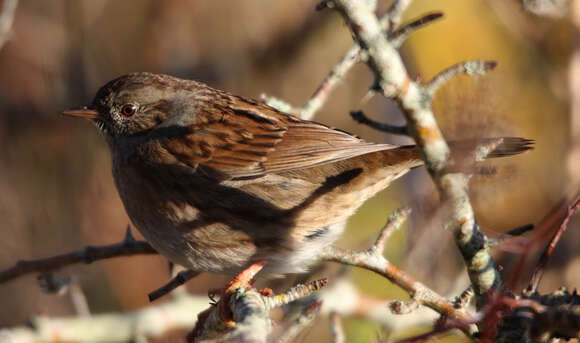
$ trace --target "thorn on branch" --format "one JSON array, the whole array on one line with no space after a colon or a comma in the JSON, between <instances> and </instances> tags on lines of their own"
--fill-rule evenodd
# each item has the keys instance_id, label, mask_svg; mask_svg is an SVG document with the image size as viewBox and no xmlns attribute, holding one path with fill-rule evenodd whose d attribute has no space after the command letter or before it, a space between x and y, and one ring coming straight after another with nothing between
<instances>
[{"instance_id":1,"label":"thorn on branch","mask_svg":"<svg viewBox=\"0 0 580 343\"><path fill-rule=\"evenodd\" d=\"M398 29L389 34L389 39L393 45L398 49L410 35L418 30L435 21L440 19L444 16L442 12L435 12L424 15L424 16L412 21Z\"/></svg>"},{"instance_id":2,"label":"thorn on branch","mask_svg":"<svg viewBox=\"0 0 580 343\"><path fill-rule=\"evenodd\" d=\"M382 123L373 120L369 118L365 115L363 111L351 111L350 114L353 119L359 123L369 126L377 130L393 134L402 135L409 135L408 130L406 126L399 126Z\"/></svg>"},{"instance_id":3,"label":"thorn on branch","mask_svg":"<svg viewBox=\"0 0 580 343\"><path fill-rule=\"evenodd\" d=\"M123 243L128 245L133 244L137 241L136 240L133 235L131 229L130 225L127 225L127 226Z\"/></svg>"}]
</instances>

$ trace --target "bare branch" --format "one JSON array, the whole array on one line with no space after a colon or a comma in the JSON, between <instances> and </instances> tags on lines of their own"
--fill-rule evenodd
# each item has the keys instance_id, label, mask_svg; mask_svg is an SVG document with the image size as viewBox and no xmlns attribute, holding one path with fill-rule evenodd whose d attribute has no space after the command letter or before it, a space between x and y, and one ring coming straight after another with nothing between
<instances>
[{"instance_id":1,"label":"bare branch","mask_svg":"<svg viewBox=\"0 0 580 343\"><path fill-rule=\"evenodd\" d=\"M366 116L363 111L351 111L350 114L353 119L359 123L369 126L377 130L393 134L402 135L409 135L408 130L406 126L399 126L382 123L373 120Z\"/></svg>"},{"instance_id":2,"label":"bare branch","mask_svg":"<svg viewBox=\"0 0 580 343\"><path fill-rule=\"evenodd\" d=\"M371 249L373 253L383 254L385 247L386 243L391 236L395 231L399 230L402 225L411 213L411 209L407 207L403 207L396 210L389 216L385 225L379 234L377 239Z\"/></svg>"},{"instance_id":3,"label":"bare branch","mask_svg":"<svg viewBox=\"0 0 580 343\"><path fill-rule=\"evenodd\" d=\"M428 83L424 86L427 93L432 97L440 87L450 80L461 74L474 75L482 75L491 70L495 69L498 63L496 61L474 60L459 63L447 68L439 73Z\"/></svg>"},{"instance_id":4,"label":"bare branch","mask_svg":"<svg viewBox=\"0 0 580 343\"><path fill-rule=\"evenodd\" d=\"M580 197L570 206L568 206L567 214L553 236L549 243L546 247L536 267L532 276L529 284L526 290L526 293L535 293L538 287L544 273L545 268L554 250L562 235L566 229L572 215L577 211L580 206Z\"/></svg>"},{"instance_id":5,"label":"bare branch","mask_svg":"<svg viewBox=\"0 0 580 343\"><path fill-rule=\"evenodd\" d=\"M442 12L435 12L433 13L427 14L409 23L398 29L389 35L389 39L393 45L397 48L401 47L401 46L411 34L431 23L444 17Z\"/></svg>"},{"instance_id":6,"label":"bare branch","mask_svg":"<svg viewBox=\"0 0 580 343\"><path fill-rule=\"evenodd\" d=\"M300 117L304 119L312 119L314 116L326 102L331 91L335 89L336 87L352 67L360 61L360 49L356 44L348 50L348 51L332 69L309 99L302 107L299 112Z\"/></svg>"},{"instance_id":7,"label":"bare branch","mask_svg":"<svg viewBox=\"0 0 580 343\"><path fill-rule=\"evenodd\" d=\"M298 299L305 297L326 286L326 279L311 282L305 285L298 285L286 292L275 296L265 296L255 289L248 289L243 286L236 288L230 297L228 306L232 313L235 326L231 328L227 326L220 314L219 306L213 306L208 309L198 316L199 322L190 337L193 340L213 340L237 342L265 342L272 329L269 314L270 310ZM320 304L314 305L306 311L308 318L313 318L318 312Z\"/></svg>"},{"instance_id":8,"label":"bare branch","mask_svg":"<svg viewBox=\"0 0 580 343\"><path fill-rule=\"evenodd\" d=\"M391 331L402 330L407 330L414 327L428 325L437 319L437 312L431 310L426 307L420 307L406 314L397 313L395 306L398 301L394 301L368 295L361 291L354 285L352 281L345 276L337 279L333 279L331 285L319 294L323 303L322 314L330 314L335 312L343 317L347 317L354 316L360 318L364 318L379 324Z\"/></svg>"},{"instance_id":9,"label":"bare branch","mask_svg":"<svg viewBox=\"0 0 580 343\"><path fill-rule=\"evenodd\" d=\"M148 294L149 301L152 302L163 296L167 294L176 288L186 283L186 282L200 274L200 272L191 270L182 270L166 284L158 289Z\"/></svg>"},{"instance_id":10,"label":"bare branch","mask_svg":"<svg viewBox=\"0 0 580 343\"><path fill-rule=\"evenodd\" d=\"M144 338L156 338L171 330L188 330L195 324L196 318L192 314L203 310L208 304L207 296L194 296L187 294L183 294L168 301L158 303L133 312L93 314L89 317L56 317L52 318L40 316L30 319L31 325L19 327L0 329L0 341L4 343L29 342L79 342L83 341L104 342L133 342L144 341Z\"/></svg>"},{"instance_id":11,"label":"bare branch","mask_svg":"<svg viewBox=\"0 0 580 343\"><path fill-rule=\"evenodd\" d=\"M55 270L72 264L81 263L89 264L99 260L117 257L144 254L158 254L146 241L136 241L130 234L130 229L128 229L126 237L122 242L114 244L101 246L88 246L81 250L62 254L46 258L31 260L20 260L13 266L0 272L0 283L6 282L23 275L30 273L46 272Z\"/></svg>"},{"instance_id":12,"label":"bare branch","mask_svg":"<svg viewBox=\"0 0 580 343\"><path fill-rule=\"evenodd\" d=\"M316 90L302 107L294 107L286 102L274 97L262 95L262 101L271 106L283 112L289 113L300 116L302 119L311 120L327 101L330 94L355 64L361 60L361 51L359 45L355 44L348 51L331 70ZM399 24L403 12L410 4L413 0L396 0L384 16L382 17L380 22L383 30L388 31ZM317 10L333 6L333 2L324 0L316 6ZM433 20L431 18L426 21Z\"/></svg>"},{"instance_id":13,"label":"bare branch","mask_svg":"<svg viewBox=\"0 0 580 343\"><path fill-rule=\"evenodd\" d=\"M456 309L451 302L426 286L414 280L408 275L384 258L382 254L384 248L385 240L388 236L387 232L391 230L402 223L404 219L409 213L409 209L404 209L396 212L390 217L388 223L379 236L376 242L368 250L361 252L356 252L330 246L326 248L321 257L323 259L359 267L370 270L378 274L383 276L409 293L412 299L421 305L426 306L434 310L443 315L454 317L463 318L469 317L469 313L462 309Z\"/></svg>"},{"instance_id":14,"label":"bare branch","mask_svg":"<svg viewBox=\"0 0 580 343\"><path fill-rule=\"evenodd\" d=\"M273 309L280 306L285 305L291 302L310 295L316 292L325 287L326 287L328 280L325 278L318 280L312 281L305 284L300 284L293 287L289 290L283 293L272 296L265 297L264 301L266 302L269 309Z\"/></svg>"},{"instance_id":15,"label":"bare branch","mask_svg":"<svg viewBox=\"0 0 580 343\"><path fill-rule=\"evenodd\" d=\"M456 243L467 265L468 274L473 285L479 306L483 305L485 299L484 294L491 289L499 290L504 286L496 266L485 244L486 238L477 225L467 191L469 177L461 173L449 173L454 162L450 159L450 148L444 139L435 119L429 99L433 88L455 72L444 73L430 86L424 86L411 79L395 46L384 36L381 24L368 6L363 6L360 1L350 0L334 0L335 7L341 12L360 46L368 55L367 63L374 72L384 96L394 99L401 109L407 120L409 132L421 150L425 160L426 166L449 209L449 217L446 225L453 232ZM484 69L491 65L484 63Z\"/></svg>"}]
</instances>

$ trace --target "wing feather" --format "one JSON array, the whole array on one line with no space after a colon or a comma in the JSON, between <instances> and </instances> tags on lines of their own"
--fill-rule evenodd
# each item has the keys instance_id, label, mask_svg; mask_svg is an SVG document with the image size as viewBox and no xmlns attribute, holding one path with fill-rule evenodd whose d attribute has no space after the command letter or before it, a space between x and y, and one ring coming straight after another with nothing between
<instances>
[{"instance_id":1,"label":"wing feather","mask_svg":"<svg viewBox=\"0 0 580 343\"><path fill-rule=\"evenodd\" d=\"M368 143L343 131L337 130L316 122L306 121L278 111L268 106L243 98L223 94L219 98L207 103L205 113L212 113L210 107L219 109L220 115L204 119L199 123L190 125L186 133L182 136L162 139L162 146L182 163L194 168L202 167L215 169L219 175L234 179L239 178L258 177L266 174L305 168L337 161L376 151L394 148L392 145Z\"/></svg>"}]
</instances>

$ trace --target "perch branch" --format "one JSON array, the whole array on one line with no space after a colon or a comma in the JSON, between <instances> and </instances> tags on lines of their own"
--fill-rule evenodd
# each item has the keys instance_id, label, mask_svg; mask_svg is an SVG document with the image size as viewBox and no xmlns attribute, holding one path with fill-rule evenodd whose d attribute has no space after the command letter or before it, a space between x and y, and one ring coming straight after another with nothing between
<instances>
[{"instance_id":1,"label":"perch branch","mask_svg":"<svg viewBox=\"0 0 580 343\"><path fill-rule=\"evenodd\" d=\"M270 310L308 296L326 286L326 279L323 279L296 286L281 294L273 296L265 296L255 289L247 289L242 286L235 289L233 294L229 299L229 305L235 325L233 328L229 328L224 321L217 306L212 306L197 317L202 318L190 336L190 340L213 340L237 342L265 342L272 330L271 320L269 316ZM307 312L312 316L318 312L319 304Z\"/></svg>"}]
</instances>

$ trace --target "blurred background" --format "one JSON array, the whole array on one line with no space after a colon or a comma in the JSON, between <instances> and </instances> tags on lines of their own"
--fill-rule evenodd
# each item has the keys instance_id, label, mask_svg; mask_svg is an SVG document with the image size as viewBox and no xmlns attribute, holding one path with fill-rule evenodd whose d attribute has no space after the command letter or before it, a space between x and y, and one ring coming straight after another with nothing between
<instances>
[{"instance_id":1,"label":"blurred background","mask_svg":"<svg viewBox=\"0 0 580 343\"><path fill-rule=\"evenodd\" d=\"M202 81L221 89L252 98L265 94L278 97L296 106L303 105L333 65L352 45L351 33L335 10L314 11L317 0L270 1L148 0L62 0L44 1L20 0L10 38L0 51L0 270L9 267L19 259L46 257L92 245L120 242L129 221L116 192L110 171L110 157L104 140L90 122L59 116L61 110L90 103L98 88L112 78L134 71L149 71ZM489 164L498 170L493 177L476 177L472 184L473 203L480 225L491 237L521 225L538 222L565 197L575 193L580 175L580 160L571 158L580 125L570 108L569 67L577 37L570 15L558 19L537 17L523 11L519 0L416 0L404 16L408 21L428 12L443 11L445 18L413 34L401 50L411 74L426 81L451 64L470 59L498 60L499 68L485 76L455 78L439 91L434 102L435 112L446 138L464 138L505 135L536 139L535 151ZM418 168L365 205L351 221L340 246L365 248L375 237L390 212L406 204L414 209L411 222L389 242L387 257L416 278L445 295L468 284L450 234L441 228L437 206L438 196L426 172ZM158 256L138 256L67 268L58 275L71 275L79 281L92 313L134 310L148 305L147 294L169 280L167 261ZM410 144L410 139L383 134L353 122L347 112L360 109L376 120L403 125L403 118L391 102L377 96L361 103L374 78L362 63L353 68L314 119L351 132L371 141ZM34 315L62 316L75 314L69 298L42 293L33 274L0 285L0 328L21 325ZM552 258L540 291L551 291L562 285L572 288L580 286L579 221L574 219ZM349 273L363 292L389 299L407 296L385 280L365 271L349 269ZM374 341L381 327L363 319L345 318L347 341ZM202 294L227 282L224 277L204 274L188 283L189 290ZM298 341L331 340L327 324L305 330ZM497 250L493 253L508 272L520 253ZM524 270L516 291L528 283L529 270ZM386 9L391 1L381 1L381 10ZM285 289L279 281L274 290ZM533 264L539 251L531 254Z\"/></svg>"}]
</instances>

